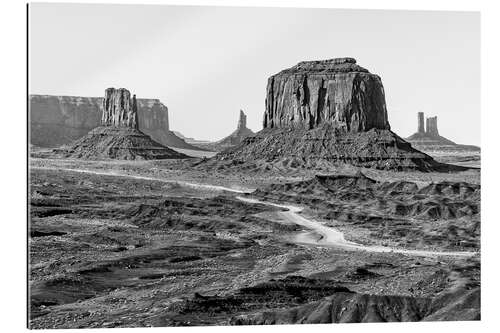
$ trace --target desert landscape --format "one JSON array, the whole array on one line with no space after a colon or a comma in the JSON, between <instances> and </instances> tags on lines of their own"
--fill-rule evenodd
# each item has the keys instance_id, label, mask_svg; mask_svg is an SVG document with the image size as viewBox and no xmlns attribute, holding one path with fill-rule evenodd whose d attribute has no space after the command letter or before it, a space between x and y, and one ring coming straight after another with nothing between
<instances>
[{"instance_id":1,"label":"desert landscape","mask_svg":"<svg viewBox=\"0 0 500 333\"><path fill-rule=\"evenodd\" d=\"M235 132L220 135L221 139L212 143L184 137L169 128L168 108L158 100L142 100L124 88L107 88L103 97L30 96L31 128L29 187L29 326L34 329L222 325L235 325L480 320L480 244L481 220L480 147L460 145L439 135L436 118L429 118L424 129L424 113L418 114L417 133L405 140L391 129L381 77L360 66L353 57L301 62L268 78L262 129L255 133L247 127L245 112L240 110Z\"/></svg>"}]
</instances>

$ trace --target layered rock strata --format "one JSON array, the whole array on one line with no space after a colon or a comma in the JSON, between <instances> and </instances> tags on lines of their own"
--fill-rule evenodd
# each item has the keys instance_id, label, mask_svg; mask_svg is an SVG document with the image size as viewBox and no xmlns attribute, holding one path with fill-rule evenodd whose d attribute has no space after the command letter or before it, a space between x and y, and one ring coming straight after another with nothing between
<instances>
[{"instance_id":1,"label":"layered rock strata","mask_svg":"<svg viewBox=\"0 0 500 333\"><path fill-rule=\"evenodd\" d=\"M216 156L218 162L230 161L234 165L250 169L254 166L284 170L301 168L329 170L339 164L348 164L356 166L396 170L416 170L427 171L442 170L442 165L427 155L415 149L407 142L391 131L387 113L384 90L380 77L357 65L353 58L340 58L321 61L302 62L269 78L267 88L266 107L264 115L264 129L254 136L245 138L240 145L226 150Z\"/></svg>"},{"instance_id":2,"label":"layered rock strata","mask_svg":"<svg viewBox=\"0 0 500 333\"><path fill-rule=\"evenodd\" d=\"M129 91L123 88L118 89L112 88L106 89L102 107L103 110L102 114L101 125L106 126L128 127L136 129L139 128L138 124L137 103L135 94L131 99Z\"/></svg>"},{"instance_id":3,"label":"layered rock strata","mask_svg":"<svg viewBox=\"0 0 500 333\"><path fill-rule=\"evenodd\" d=\"M367 131L373 128L380 129L390 129L385 102L384 90L380 77L359 66L354 58L340 58L331 60L301 62L295 66L270 77L267 86L266 107L263 128L270 128L297 127L311 129L324 124L329 124L351 132Z\"/></svg>"},{"instance_id":4,"label":"layered rock strata","mask_svg":"<svg viewBox=\"0 0 500 333\"><path fill-rule=\"evenodd\" d=\"M180 158L186 157L185 155L168 148L155 141L138 129L139 127L137 111L137 103L135 95L131 97L130 92L123 88L118 89L108 88L105 92L105 96L102 105L102 111L101 126L91 130L88 134L66 146L52 150L56 156L68 158L99 159L123 159L127 160L144 159L157 159Z\"/></svg>"},{"instance_id":5,"label":"layered rock strata","mask_svg":"<svg viewBox=\"0 0 500 333\"><path fill-rule=\"evenodd\" d=\"M100 125L102 116L102 106L104 98L98 97L59 96L43 95L30 95L29 101L30 127L30 143L39 147L57 147L71 142L84 136L90 131ZM150 136L156 141L166 146L187 149L200 150L200 148L189 144L169 130L169 121L168 108L157 99L145 99L137 98L137 119L140 130Z\"/></svg>"}]
</instances>

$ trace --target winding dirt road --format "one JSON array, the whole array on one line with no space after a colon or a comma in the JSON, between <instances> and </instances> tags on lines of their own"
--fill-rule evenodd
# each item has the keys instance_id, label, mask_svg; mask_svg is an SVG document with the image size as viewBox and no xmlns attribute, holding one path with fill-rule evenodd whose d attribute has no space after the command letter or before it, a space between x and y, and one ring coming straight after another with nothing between
<instances>
[{"instance_id":1,"label":"winding dirt road","mask_svg":"<svg viewBox=\"0 0 500 333\"><path fill-rule=\"evenodd\" d=\"M305 218L299 214L304 209L296 206L277 204L244 197L236 197L240 200L248 203L263 204L281 208L288 209L288 211L277 213L283 218L291 222L312 230L321 236L320 238L311 237L306 234L301 234L297 236L296 241L298 243L322 246L328 246L342 248L349 250L357 250L371 252L376 252L397 253L418 256L432 256L430 257L440 256L471 257L479 253L475 252L461 252L457 251L453 252L428 251L422 250L410 250L379 246L368 246L345 240L343 233L333 228L324 225L319 222Z\"/></svg>"},{"instance_id":2,"label":"winding dirt road","mask_svg":"<svg viewBox=\"0 0 500 333\"><path fill-rule=\"evenodd\" d=\"M313 231L321 237L311 237L307 234L302 234L298 235L295 241L301 244L342 248L348 250L353 250L383 253L398 253L408 255L433 257L442 256L465 257L471 257L480 253L476 252L462 252L458 251L452 252L431 251L419 250L410 250L379 246L366 246L345 240L343 233L333 228L326 226L319 222L304 217L299 214L304 208L291 205L278 204L245 197L237 196L237 199L244 202L254 204L261 204L286 209L288 210L277 213L282 217L288 221L302 226ZM237 188L230 188L222 186L206 184L199 184L182 181L164 179L152 177L126 174L114 172L105 172L93 170L65 168L45 167L37 167L35 166L31 169L54 170L61 170L73 172L120 177L163 182L168 183L175 183L186 187L216 191L225 191L243 194L249 194L254 191L253 189Z\"/></svg>"}]
</instances>

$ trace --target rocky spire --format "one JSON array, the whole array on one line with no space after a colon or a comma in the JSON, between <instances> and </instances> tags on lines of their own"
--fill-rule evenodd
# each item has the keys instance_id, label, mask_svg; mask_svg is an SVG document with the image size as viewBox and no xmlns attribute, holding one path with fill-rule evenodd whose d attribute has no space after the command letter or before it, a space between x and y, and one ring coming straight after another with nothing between
<instances>
[{"instance_id":1,"label":"rocky spire","mask_svg":"<svg viewBox=\"0 0 500 333\"><path fill-rule=\"evenodd\" d=\"M246 127L246 122L247 118L243 110L240 110L239 117L239 119L237 127L238 130L247 128Z\"/></svg>"},{"instance_id":2,"label":"rocky spire","mask_svg":"<svg viewBox=\"0 0 500 333\"><path fill-rule=\"evenodd\" d=\"M425 133L424 122L424 112L418 112L418 128L417 132L422 134Z\"/></svg>"},{"instance_id":3,"label":"rocky spire","mask_svg":"<svg viewBox=\"0 0 500 333\"><path fill-rule=\"evenodd\" d=\"M127 89L121 88L117 89L113 88L106 88L102 107L103 111L102 115L101 124L104 126L127 127L137 129L139 128L137 110L137 103L135 94L131 99L130 93Z\"/></svg>"},{"instance_id":4,"label":"rocky spire","mask_svg":"<svg viewBox=\"0 0 500 333\"><path fill-rule=\"evenodd\" d=\"M439 134L437 124L437 116L433 116L435 117L428 117L426 120L426 134L434 136L439 136Z\"/></svg>"}]
</instances>

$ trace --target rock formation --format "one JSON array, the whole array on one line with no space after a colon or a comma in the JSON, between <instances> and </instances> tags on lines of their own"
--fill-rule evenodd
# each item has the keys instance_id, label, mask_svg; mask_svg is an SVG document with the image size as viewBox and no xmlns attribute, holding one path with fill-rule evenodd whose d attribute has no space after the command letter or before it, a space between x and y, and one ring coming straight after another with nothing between
<instances>
[{"instance_id":1,"label":"rock formation","mask_svg":"<svg viewBox=\"0 0 500 333\"><path fill-rule=\"evenodd\" d=\"M439 134L437 126L437 116L433 116L435 117L428 117L426 120L426 133L431 136L439 136Z\"/></svg>"},{"instance_id":2,"label":"rock formation","mask_svg":"<svg viewBox=\"0 0 500 333\"><path fill-rule=\"evenodd\" d=\"M247 123L247 118L243 110L240 110L238 123L237 127L237 131L243 131L248 130L246 125Z\"/></svg>"},{"instance_id":3,"label":"rock formation","mask_svg":"<svg viewBox=\"0 0 500 333\"><path fill-rule=\"evenodd\" d=\"M423 133L425 132L424 123L424 113L422 112L418 112L418 125L417 132L419 133Z\"/></svg>"},{"instance_id":4,"label":"rock formation","mask_svg":"<svg viewBox=\"0 0 500 333\"><path fill-rule=\"evenodd\" d=\"M267 89L266 106L263 125L264 129L253 136L245 138L240 145L225 150L208 163L235 165L251 170L260 168L285 170L301 168L323 170L329 170L342 162L356 166L398 170L414 169L424 171L440 170L443 166L427 155L417 150L390 130L386 107L384 90L380 77L357 65L353 58L330 59L332 60L302 62L269 78Z\"/></svg>"},{"instance_id":5,"label":"rock formation","mask_svg":"<svg viewBox=\"0 0 500 333\"><path fill-rule=\"evenodd\" d=\"M311 129L323 124L329 124L352 132L367 131L373 128L378 129L390 129L385 102L384 91L380 77L357 65L355 59L349 58L340 58L321 61L312 61L302 62L269 78L267 87L266 108L264 116L264 128L281 128L290 126Z\"/></svg>"},{"instance_id":6,"label":"rock formation","mask_svg":"<svg viewBox=\"0 0 500 333\"><path fill-rule=\"evenodd\" d=\"M222 151L229 148L233 147L239 144L246 138L255 134L253 131L247 128L246 123L247 118L243 110L240 110L238 123L235 131L228 136L216 142L205 144L198 144L198 146L209 150L216 151Z\"/></svg>"},{"instance_id":7,"label":"rock formation","mask_svg":"<svg viewBox=\"0 0 500 333\"><path fill-rule=\"evenodd\" d=\"M458 144L440 135L438 130L437 121L437 116L426 118L426 122L425 132L423 129L424 112L418 112L418 131L406 139L414 147L425 152L432 153L439 152L479 152L480 148L476 146Z\"/></svg>"},{"instance_id":8,"label":"rock formation","mask_svg":"<svg viewBox=\"0 0 500 333\"><path fill-rule=\"evenodd\" d=\"M155 141L150 137L139 130L139 124L137 112L137 101L134 95L131 99L129 91L123 88L118 89L108 88L105 92L105 96L102 103L102 111L101 126L91 130L88 134L66 146L52 150L56 156L70 158L99 159L123 159L127 160L144 159L155 159L182 158L186 157L185 155L163 146Z\"/></svg>"},{"instance_id":9,"label":"rock formation","mask_svg":"<svg viewBox=\"0 0 500 333\"><path fill-rule=\"evenodd\" d=\"M85 135L94 128L100 125L102 116L102 106L104 98L98 97L57 96L42 95L30 95L30 142L36 146L43 147L57 147L71 142ZM196 150L201 150L200 148L189 144L169 130L168 108L157 99L142 99L136 98L139 129L163 145L171 147Z\"/></svg>"},{"instance_id":10,"label":"rock formation","mask_svg":"<svg viewBox=\"0 0 500 333\"><path fill-rule=\"evenodd\" d=\"M138 124L137 105L136 96L134 95L130 99L130 92L123 88L118 89L112 88L105 89L105 95L102 106L103 111L102 116L101 125L106 126L128 127L136 129L139 128Z\"/></svg>"}]
</instances>

